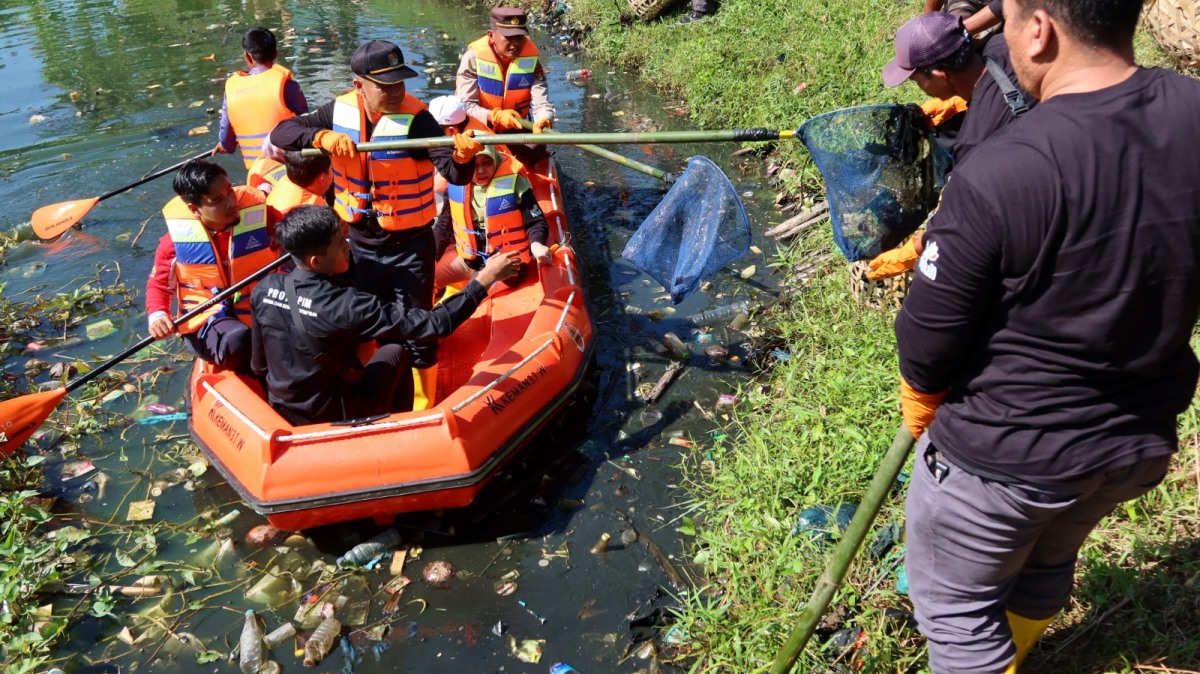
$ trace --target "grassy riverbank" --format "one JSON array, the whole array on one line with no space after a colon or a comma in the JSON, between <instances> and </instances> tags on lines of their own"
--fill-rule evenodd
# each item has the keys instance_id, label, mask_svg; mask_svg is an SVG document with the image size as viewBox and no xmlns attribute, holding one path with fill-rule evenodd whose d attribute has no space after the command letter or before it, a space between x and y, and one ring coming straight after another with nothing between
<instances>
[{"instance_id":1,"label":"grassy riverbank","mask_svg":"<svg viewBox=\"0 0 1200 674\"><path fill-rule=\"evenodd\" d=\"M851 297L843 264L826 264L826 275L784 294L787 300L772 308L774 322L789 344L793 356L760 385L743 390L730 440L686 466L695 499L695 562L705 570L707 589L684 597L683 625L696 672L745 672L765 670L787 635L832 549L812 536L791 533L799 513L810 506L857 502L899 422L892 311L862 307ZM919 3L828 3L811 0L725 0L716 16L691 26L677 26L678 6L660 21L626 27L619 21L623 3L610 0L573 0L568 21L587 27L585 46L592 53L654 83L682 100L697 124L711 128L739 126L794 127L817 112L866 103L918 100L921 94L913 85L885 91L878 71L890 57L893 30L920 9ZM1200 462L1200 420L1194 408L1182 419L1183 450L1167 483L1106 522L1086 546L1074 602L1029 660L1029 672L1168 671L1194 665L1200 609L1195 590L1200 549L1190 538L1195 530ZM918 671L925 663L923 640L893 611L911 608L896 588L895 559L884 553L873 559L863 552L798 671ZM779 274L788 275L797 263L833 249L828 233L820 231L780 252ZM796 169L800 182L791 186L815 196L820 183L799 144L780 144L775 160ZM903 488L896 489L877 523L902 522ZM1139 60L1161 66L1165 59L1144 34L1138 37ZM863 629L854 649L827 644L835 631Z\"/></svg>"}]
</instances>

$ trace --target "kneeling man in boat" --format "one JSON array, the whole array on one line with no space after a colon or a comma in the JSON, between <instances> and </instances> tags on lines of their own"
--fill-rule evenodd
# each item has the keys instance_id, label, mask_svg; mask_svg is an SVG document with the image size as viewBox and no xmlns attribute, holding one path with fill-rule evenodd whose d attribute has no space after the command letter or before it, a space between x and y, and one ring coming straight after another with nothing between
<instances>
[{"instance_id":1,"label":"kneeling man in boat","mask_svg":"<svg viewBox=\"0 0 1200 674\"><path fill-rule=\"evenodd\" d=\"M178 331L170 316L172 289L181 312L185 312L212 298L215 294L254 273L276 259L271 222L263 193L251 187L233 187L221 165L203 160L195 160L184 165L175 176L173 186L177 196L162 209L169 232L160 239L145 293L150 334L163 340ZM203 359L229 369L247 372L250 358L250 287L177 327L190 351Z\"/></svg>"},{"instance_id":2,"label":"kneeling man in boat","mask_svg":"<svg viewBox=\"0 0 1200 674\"><path fill-rule=\"evenodd\" d=\"M409 352L396 341L409 340L425 342L447 337L473 314L493 282L511 277L519 271L519 256L509 253L492 256L466 288L427 311L401 293L391 302L332 279L350 267L350 250L340 218L329 208L307 204L292 211L278 225L276 234L281 246L293 256L296 268L289 274L272 275L260 282L250 298L254 316L252 372L265 380L269 403L290 423L297 425L355 419L412 408L413 382ZM388 340L364 366L358 358L358 346L368 340Z\"/></svg>"},{"instance_id":3,"label":"kneeling man in boat","mask_svg":"<svg viewBox=\"0 0 1200 674\"><path fill-rule=\"evenodd\" d=\"M439 258L436 279L438 288L470 279L492 255L509 252L517 254L522 264L520 273L505 282L510 286L517 286L526 279L532 259L545 266L553 262L547 243L548 225L520 162L491 146L487 146L477 156L472 181L466 185L447 185L445 202L434 227L435 243ZM456 251L448 251L452 243Z\"/></svg>"}]
</instances>

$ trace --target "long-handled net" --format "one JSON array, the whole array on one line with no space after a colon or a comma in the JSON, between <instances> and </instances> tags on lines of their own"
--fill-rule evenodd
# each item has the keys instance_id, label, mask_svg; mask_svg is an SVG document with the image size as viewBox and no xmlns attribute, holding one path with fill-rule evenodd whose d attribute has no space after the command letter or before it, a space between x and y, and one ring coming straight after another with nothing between
<instances>
[{"instance_id":1,"label":"long-handled net","mask_svg":"<svg viewBox=\"0 0 1200 674\"><path fill-rule=\"evenodd\" d=\"M922 224L936 205L951 164L951 156L935 142L927 119L917 105L867 105L834 111L810 118L797 130L825 181L835 242L849 261L868 259L899 244Z\"/></svg>"},{"instance_id":2,"label":"long-handled net","mask_svg":"<svg viewBox=\"0 0 1200 674\"><path fill-rule=\"evenodd\" d=\"M686 169L630 239L621 256L635 264L665 287L676 304L696 290L702 281L747 252L751 241L749 218L735 189L723 172L710 160L701 155L690 158Z\"/></svg>"}]
</instances>

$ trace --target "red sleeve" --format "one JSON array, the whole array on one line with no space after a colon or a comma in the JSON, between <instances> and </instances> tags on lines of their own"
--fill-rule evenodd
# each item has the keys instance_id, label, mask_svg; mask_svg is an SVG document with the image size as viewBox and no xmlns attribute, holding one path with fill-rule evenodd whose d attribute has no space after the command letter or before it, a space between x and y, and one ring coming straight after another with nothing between
<instances>
[{"instance_id":1,"label":"red sleeve","mask_svg":"<svg viewBox=\"0 0 1200 674\"><path fill-rule=\"evenodd\" d=\"M165 234L160 239L155 255L155 259L145 289L146 310L148 315L156 311L171 312L172 297L170 287L170 272L175 256L175 250L169 234Z\"/></svg>"}]
</instances>

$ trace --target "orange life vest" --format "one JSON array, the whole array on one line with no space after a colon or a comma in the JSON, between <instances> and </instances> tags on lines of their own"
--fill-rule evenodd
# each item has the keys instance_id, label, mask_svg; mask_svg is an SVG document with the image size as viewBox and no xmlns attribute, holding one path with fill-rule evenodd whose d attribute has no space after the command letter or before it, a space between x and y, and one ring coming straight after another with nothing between
<instances>
[{"instance_id":1,"label":"orange life vest","mask_svg":"<svg viewBox=\"0 0 1200 674\"><path fill-rule=\"evenodd\" d=\"M183 313L212 298L216 293L267 265L277 257L270 244L265 201L261 192L243 187L236 187L240 220L230 231L228 250L223 254L218 251L209 232L179 196L172 199L162 210L176 254L172 272L176 279L176 299ZM179 326L179 331L185 334L199 331L211 318L232 315L249 326L251 322L249 301L252 285L237 293L230 301L218 304L196 317ZM223 259L229 261L228 273Z\"/></svg>"},{"instance_id":2,"label":"orange life vest","mask_svg":"<svg viewBox=\"0 0 1200 674\"><path fill-rule=\"evenodd\" d=\"M482 231L478 230L471 210L473 185L449 185L446 193L453 222L456 246L459 255L466 260L472 260L478 257L486 258L499 253L514 251L519 253L522 262L530 263L529 241L524 222L524 216L519 207L520 195L516 191L519 163L506 155L486 189L484 226Z\"/></svg>"},{"instance_id":3,"label":"orange life vest","mask_svg":"<svg viewBox=\"0 0 1200 674\"><path fill-rule=\"evenodd\" d=\"M241 71L236 72L227 79L225 90L225 103L230 123L237 137L245 165L248 169L262 154L261 146L264 139L279 122L295 116L287 107L284 100L284 86L291 77L290 71L279 65L273 65L270 69L254 75Z\"/></svg>"},{"instance_id":4,"label":"orange life vest","mask_svg":"<svg viewBox=\"0 0 1200 674\"><path fill-rule=\"evenodd\" d=\"M277 183L266 199L266 204L276 210L282 215L299 206L306 205L319 205L324 206L328 205L323 195L317 194L295 184L285 175L279 183Z\"/></svg>"},{"instance_id":5,"label":"orange life vest","mask_svg":"<svg viewBox=\"0 0 1200 674\"><path fill-rule=\"evenodd\" d=\"M356 158L332 157L335 201L334 208L344 222L355 223L367 213L374 214L382 230L396 231L429 225L436 215L433 178L436 171L428 159L414 159L408 150L387 150L359 153ZM399 113L383 115L375 125L370 138L363 138L362 130L367 126L366 112L356 91L336 97L333 112L333 131L346 134L355 142L405 140L416 114L427 110L426 106L410 94L406 94Z\"/></svg>"},{"instance_id":6,"label":"orange life vest","mask_svg":"<svg viewBox=\"0 0 1200 674\"><path fill-rule=\"evenodd\" d=\"M247 171L247 186L257 189L269 194L274 187L286 176L286 166L279 162L264 156L261 156L251 164Z\"/></svg>"},{"instance_id":7,"label":"orange life vest","mask_svg":"<svg viewBox=\"0 0 1200 674\"><path fill-rule=\"evenodd\" d=\"M475 53L479 105L488 109L512 109L528 119L531 113L531 90L538 65L540 52L530 39L526 39L520 53L506 66L502 65L501 59L495 54L486 35L467 46Z\"/></svg>"}]
</instances>

